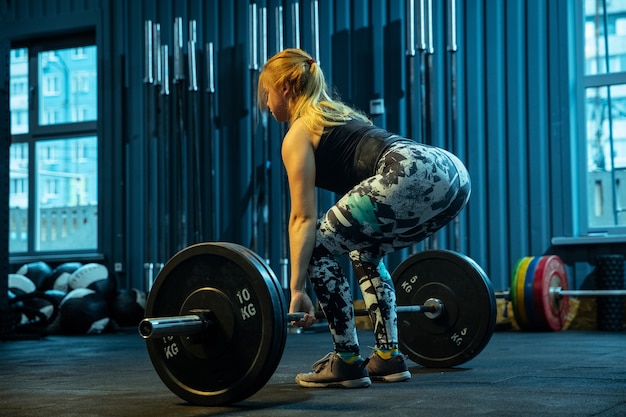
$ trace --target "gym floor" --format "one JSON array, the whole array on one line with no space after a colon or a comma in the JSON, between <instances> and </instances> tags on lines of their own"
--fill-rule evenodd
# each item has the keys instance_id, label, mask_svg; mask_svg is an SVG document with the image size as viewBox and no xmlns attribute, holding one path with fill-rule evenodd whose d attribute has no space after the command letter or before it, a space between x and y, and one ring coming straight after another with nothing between
<instances>
[{"instance_id":1,"label":"gym floor","mask_svg":"<svg viewBox=\"0 0 626 417\"><path fill-rule=\"evenodd\" d=\"M288 335L284 354L276 371L268 383L257 393L243 402L227 407L203 407L191 405L179 399L160 380L151 364L144 342L133 327L96 336L49 336L39 340L8 341L0 343L0 415L16 417L27 416L117 416L290 416L415 416L419 415L452 416L486 415L501 416L553 415L586 416L626 416L626 336L623 332L567 331L548 333L529 333L511 330L496 332L487 346L478 356L460 367L451 369L428 369L410 361L411 381L393 384L375 383L367 389L303 389L294 384L294 374L310 370L310 365L331 349L330 335L324 331ZM359 330L364 355L374 342L370 330Z\"/></svg>"}]
</instances>

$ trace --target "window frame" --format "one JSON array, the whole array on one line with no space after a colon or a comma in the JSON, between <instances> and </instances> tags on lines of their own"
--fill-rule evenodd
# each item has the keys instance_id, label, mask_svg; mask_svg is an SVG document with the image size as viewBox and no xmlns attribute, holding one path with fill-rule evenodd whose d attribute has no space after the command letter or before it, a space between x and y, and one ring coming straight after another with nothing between
<instances>
[{"instance_id":1,"label":"window frame","mask_svg":"<svg viewBox=\"0 0 626 417\"><path fill-rule=\"evenodd\" d=\"M574 2L574 13L575 17L573 26L576 40L573 53L576 63L576 92L577 102L576 111L579 117L575 115L573 119L577 121L576 130L577 146L572 147L577 150L579 157L572 160L578 161L579 190L573 190L574 193L580 193L579 198L580 204L578 210L579 216L578 225L579 235L588 236L601 235L626 236L626 225L616 225L596 226L590 225L589 212L589 204L592 197L588 185L589 180L588 159L587 114L587 89L592 88L608 88L618 85L626 84L626 71L587 75L585 71L586 66L585 47L585 27L586 21L584 0L580 2ZM613 201L613 209L617 208L617 197ZM615 177L615 170L611 170L611 177ZM606 29L602 36L608 37ZM607 111L612 112L612 107Z\"/></svg>"},{"instance_id":2,"label":"window frame","mask_svg":"<svg viewBox=\"0 0 626 417\"><path fill-rule=\"evenodd\" d=\"M88 46L99 48L94 31L81 31L53 38L36 38L11 43L10 50L26 48L28 52L28 132L12 134L12 144L25 143L28 150L28 173L27 248L25 252L10 252L9 256L12 262L41 258L43 253L48 258L70 259L93 258L98 257L101 250L101 239L97 236L95 248L82 249L78 248L49 251L37 249L37 233L40 228L34 227L37 217L36 212L39 208L37 190L39 185L35 182L37 165L36 145L47 140L65 139L69 140L86 136L92 136L97 137L98 149L101 148L99 121L101 117L101 108L100 87L97 87L98 97L96 101L97 111L97 118L93 120L43 125L39 124L39 93L38 89L43 87L38 85L39 69L38 65L39 55L42 51L76 48L82 48ZM99 58L96 64L98 86L101 81ZM100 165L100 155L97 159L98 167L97 172L101 172ZM98 210L101 203L98 198ZM98 234L101 228L97 226ZM101 55L98 50L97 56Z\"/></svg>"}]
</instances>

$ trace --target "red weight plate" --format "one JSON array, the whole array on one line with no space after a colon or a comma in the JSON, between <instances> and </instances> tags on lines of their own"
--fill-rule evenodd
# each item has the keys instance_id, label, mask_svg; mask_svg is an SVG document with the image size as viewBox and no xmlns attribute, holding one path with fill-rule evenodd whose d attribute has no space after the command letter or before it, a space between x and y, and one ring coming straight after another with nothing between
<instances>
[{"instance_id":1,"label":"red weight plate","mask_svg":"<svg viewBox=\"0 0 626 417\"><path fill-rule=\"evenodd\" d=\"M557 331L562 329L567 317L569 310L569 299L567 296L563 297L559 294L555 292L556 287L564 290L568 290L568 281L564 265L561 259L557 255L542 256L540 261L537 265L534 276L533 289L533 298L536 315L540 318L541 326L540 330L550 330Z\"/></svg>"}]
</instances>

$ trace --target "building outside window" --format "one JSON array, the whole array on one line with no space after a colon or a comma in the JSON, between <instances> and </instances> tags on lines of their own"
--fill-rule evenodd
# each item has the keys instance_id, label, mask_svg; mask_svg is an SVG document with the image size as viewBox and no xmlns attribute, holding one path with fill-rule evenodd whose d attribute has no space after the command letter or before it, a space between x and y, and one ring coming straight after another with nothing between
<instances>
[{"instance_id":1,"label":"building outside window","mask_svg":"<svg viewBox=\"0 0 626 417\"><path fill-rule=\"evenodd\" d=\"M98 244L98 147L96 123L98 117L97 76L97 48L89 41L69 48L55 48L53 44L47 45L37 44L12 49L10 57L10 99L12 144L10 149L9 248L11 255L33 255L43 252L60 252L65 253L97 250Z\"/></svg>"},{"instance_id":2,"label":"building outside window","mask_svg":"<svg viewBox=\"0 0 626 417\"><path fill-rule=\"evenodd\" d=\"M584 74L585 126L587 165L587 224L589 232L623 231L626 227L626 2L613 0L585 0L583 25L584 41Z\"/></svg>"}]
</instances>

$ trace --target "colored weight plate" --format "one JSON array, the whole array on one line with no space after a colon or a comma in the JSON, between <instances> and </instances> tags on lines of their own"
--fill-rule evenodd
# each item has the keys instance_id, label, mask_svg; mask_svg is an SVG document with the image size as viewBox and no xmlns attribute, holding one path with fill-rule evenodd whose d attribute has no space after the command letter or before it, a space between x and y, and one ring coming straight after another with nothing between
<instances>
[{"instance_id":1,"label":"colored weight plate","mask_svg":"<svg viewBox=\"0 0 626 417\"><path fill-rule=\"evenodd\" d=\"M525 306L524 297L524 288L526 273L529 265L533 258L534 257L526 257L518 273L517 290L517 306L520 315L518 323L522 329L529 327Z\"/></svg>"},{"instance_id":2,"label":"colored weight plate","mask_svg":"<svg viewBox=\"0 0 626 417\"><path fill-rule=\"evenodd\" d=\"M509 295L509 298L511 302L511 306L513 310L513 317L519 317L520 315L517 309L517 275L520 268L525 258L520 258L515 265L515 268L513 268L513 273L511 276L511 287Z\"/></svg>"},{"instance_id":3,"label":"colored weight plate","mask_svg":"<svg viewBox=\"0 0 626 417\"><path fill-rule=\"evenodd\" d=\"M524 258L520 258L517 262L513 270L511 278L509 298L512 304L512 306L514 317L519 317L518 307L517 298L516 300L517 294L517 286L518 272L523 262Z\"/></svg>"},{"instance_id":4,"label":"colored weight plate","mask_svg":"<svg viewBox=\"0 0 626 417\"><path fill-rule=\"evenodd\" d=\"M483 270L471 259L455 252L443 250L429 250L411 256L401 263L392 274L397 296L398 305L420 305L430 298L438 298L444 305L443 313L439 317L432 319L421 313L404 313L398 315L399 349L415 362L427 367L453 367L469 361L482 351L493 335L496 321L496 301L493 287Z\"/></svg>"},{"instance_id":5,"label":"colored weight plate","mask_svg":"<svg viewBox=\"0 0 626 417\"><path fill-rule=\"evenodd\" d=\"M562 329L567 317L569 310L569 299L567 296L561 297L550 289L560 288L564 290L568 290L568 280L563 262L557 255L550 255L548 256L542 256L535 270L533 288L533 297L535 309L537 316L541 318L541 325L538 330L558 331Z\"/></svg>"},{"instance_id":6,"label":"colored weight plate","mask_svg":"<svg viewBox=\"0 0 626 417\"><path fill-rule=\"evenodd\" d=\"M541 258L536 256L532 258L528 266L524 279L524 303L527 323L528 327L524 330L539 330L542 326L542 321L536 313L533 291L533 286L536 268Z\"/></svg>"},{"instance_id":7,"label":"colored weight plate","mask_svg":"<svg viewBox=\"0 0 626 417\"><path fill-rule=\"evenodd\" d=\"M215 319L205 338L197 335L159 337L146 340L149 356L159 377L172 392L188 402L203 405L221 405L240 401L252 395L265 385L277 367L283 352L286 333L283 293L279 292L276 278L246 249L237 245L222 245L214 243L201 243L182 250L170 259L159 274L150 292L146 306L146 317L166 317L190 314L193 309L210 310Z\"/></svg>"},{"instance_id":8,"label":"colored weight plate","mask_svg":"<svg viewBox=\"0 0 626 417\"><path fill-rule=\"evenodd\" d=\"M532 261L533 257L523 257L517 264L517 266L514 272L511 287L512 294L511 298L513 310L516 322L521 329L525 329L529 328L525 307L524 298L524 285L529 263Z\"/></svg>"}]
</instances>

